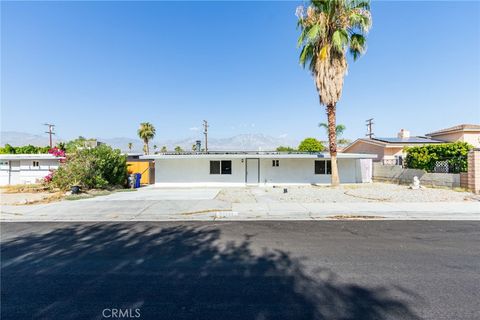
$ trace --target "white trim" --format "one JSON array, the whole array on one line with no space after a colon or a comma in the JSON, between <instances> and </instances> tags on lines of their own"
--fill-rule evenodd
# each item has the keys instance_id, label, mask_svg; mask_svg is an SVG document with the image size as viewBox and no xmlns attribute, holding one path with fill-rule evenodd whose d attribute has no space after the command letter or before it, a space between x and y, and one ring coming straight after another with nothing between
<instances>
[{"instance_id":1,"label":"white trim","mask_svg":"<svg viewBox=\"0 0 480 320\"><path fill-rule=\"evenodd\" d=\"M51 154L0 154L0 160L60 160L64 158L62 157L57 157Z\"/></svg>"},{"instance_id":2,"label":"white trim","mask_svg":"<svg viewBox=\"0 0 480 320\"><path fill-rule=\"evenodd\" d=\"M309 154L307 153L303 154L289 153L281 154L283 153L262 153L260 152L256 154L238 153L206 154L162 154L141 156L140 159L216 159L224 159L222 160L237 159L256 158L265 159L330 159L330 154L326 153L313 153ZM374 159L378 156L374 154L346 153L337 153L337 159Z\"/></svg>"}]
</instances>

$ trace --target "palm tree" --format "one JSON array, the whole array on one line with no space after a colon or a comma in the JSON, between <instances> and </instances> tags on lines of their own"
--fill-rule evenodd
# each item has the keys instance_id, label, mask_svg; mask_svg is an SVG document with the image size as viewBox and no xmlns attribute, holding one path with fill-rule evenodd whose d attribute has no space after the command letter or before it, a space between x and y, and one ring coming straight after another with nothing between
<instances>
[{"instance_id":1,"label":"palm tree","mask_svg":"<svg viewBox=\"0 0 480 320\"><path fill-rule=\"evenodd\" d=\"M180 146L176 146L174 149L175 152L178 153L182 153L183 151L183 150Z\"/></svg>"},{"instance_id":2,"label":"palm tree","mask_svg":"<svg viewBox=\"0 0 480 320\"><path fill-rule=\"evenodd\" d=\"M342 92L344 77L348 68L346 56L347 48L355 61L366 49L366 34L371 26L371 17L369 0L312 0L310 4L306 9L302 6L297 8L298 25L301 30L297 45L302 48L299 59L303 68L307 65L313 76L319 96L320 104L326 107L328 126L329 149L331 158L331 183L333 187L339 185L337 161L336 128L336 105L340 98Z\"/></svg>"},{"instance_id":3,"label":"palm tree","mask_svg":"<svg viewBox=\"0 0 480 320\"><path fill-rule=\"evenodd\" d=\"M130 142L129 141L128 146L129 151L131 151L133 146L133 144L134 143Z\"/></svg>"},{"instance_id":4,"label":"palm tree","mask_svg":"<svg viewBox=\"0 0 480 320\"><path fill-rule=\"evenodd\" d=\"M162 146L161 150L160 151L160 152L165 153L167 152L167 147L166 146Z\"/></svg>"},{"instance_id":5,"label":"palm tree","mask_svg":"<svg viewBox=\"0 0 480 320\"><path fill-rule=\"evenodd\" d=\"M156 131L155 127L150 123L148 122L144 122L142 123L141 123L139 128L137 132L139 137L143 140L144 144L144 152L145 154L149 154L149 145L148 147L149 140L153 139L155 135Z\"/></svg>"},{"instance_id":6,"label":"palm tree","mask_svg":"<svg viewBox=\"0 0 480 320\"><path fill-rule=\"evenodd\" d=\"M343 134L346 129L346 126L342 124L338 124L335 128L335 132L337 145L344 146L349 144L350 142L350 140L342 138L340 138ZM319 123L319 127L324 128L326 131L328 137L328 124L326 123Z\"/></svg>"},{"instance_id":7,"label":"palm tree","mask_svg":"<svg viewBox=\"0 0 480 320\"><path fill-rule=\"evenodd\" d=\"M154 153L156 153L156 149L159 147L155 144L153 145Z\"/></svg>"}]
</instances>

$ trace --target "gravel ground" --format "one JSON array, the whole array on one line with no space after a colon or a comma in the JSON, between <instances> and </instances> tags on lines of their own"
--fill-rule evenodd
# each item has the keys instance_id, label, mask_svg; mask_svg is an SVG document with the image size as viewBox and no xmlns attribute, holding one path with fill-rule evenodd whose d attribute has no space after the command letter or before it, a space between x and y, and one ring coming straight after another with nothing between
<instances>
[{"instance_id":1,"label":"gravel ground","mask_svg":"<svg viewBox=\"0 0 480 320\"><path fill-rule=\"evenodd\" d=\"M29 193L5 193L1 191L0 192L0 204L3 205L21 205L42 200L52 196L52 194L47 192Z\"/></svg>"},{"instance_id":2,"label":"gravel ground","mask_svg":"<svg viewBox=\"0 0 480 320\"><path fill-rule=\"evenodd\" d=\"M408 188L408 186L383 183L371 183L373 184L351 185L343 185L337 188L333 188L326 186L287 186L288 192L284 194L283 187L259 187L237 188L225 188L221 190L216 199L234 203L271 202L301 202L305 203L318 202L376 202L380 201L389 202L440 202L463 201L474 201L480 199L469 192L460 192L448 189L428 188L423 188L419 190L413 190Z\"/></svg>"}]
</instances>

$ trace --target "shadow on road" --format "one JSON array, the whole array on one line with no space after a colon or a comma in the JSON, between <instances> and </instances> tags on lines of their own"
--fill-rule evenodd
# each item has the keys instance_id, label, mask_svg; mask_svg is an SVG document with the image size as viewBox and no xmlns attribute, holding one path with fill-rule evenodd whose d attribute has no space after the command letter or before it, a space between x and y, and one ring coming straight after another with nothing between
<instances>
[{"instance_id":1,"label":"shadow on road","mask_svg":"<svg viewBox=\"0 0 480 320\"><path fill-rule=\"evenodd\" d=\"M221 231L215 228L182 226L158 228L119 224L78 225L59 228L44 234L28 234L4 242L1 247L2 319L40 318L45 319L103 319L102 312L105 308L140 309L141 319L335 319L417 319L409 305L413 297L403 293L392 295L393 288L379 287L369 288L337 281L331 271L321 268L314 274L307 273L300 260L283 251L265 249L260 253L255 253L251 246L251 240L247 235L243 241L221 242Z\"/></svg>"}]
</instances>

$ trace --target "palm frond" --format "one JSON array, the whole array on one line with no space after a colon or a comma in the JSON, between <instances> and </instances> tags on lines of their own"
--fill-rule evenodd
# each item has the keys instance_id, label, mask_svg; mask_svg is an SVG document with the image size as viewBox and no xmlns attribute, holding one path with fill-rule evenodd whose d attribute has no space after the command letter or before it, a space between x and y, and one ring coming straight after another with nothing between
<instances>
[{"instance_id":1,"label":"palm frond","mask_svg":"<svg viewBox=\"0 0 480 320\"><path fill-rule=\"evenodd\" d=\"M349 37L348 38L348 33L347 31L343 29L339 29L334 32L332 36L332 48L333 48L339 53L343 53L344 48L348 45Z\"/></svg>"}]
</instances>

